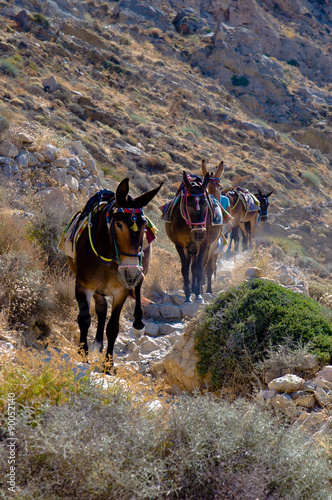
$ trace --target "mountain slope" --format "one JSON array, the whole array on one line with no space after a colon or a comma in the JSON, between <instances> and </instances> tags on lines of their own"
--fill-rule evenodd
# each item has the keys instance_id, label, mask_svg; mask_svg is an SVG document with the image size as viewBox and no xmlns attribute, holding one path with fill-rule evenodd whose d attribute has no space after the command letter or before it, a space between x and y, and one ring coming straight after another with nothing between
<instances>
[{"instance_id":1,"label":"mountain slope","mask_svg":"<svg viewBox=\"0 0 332 500\"><path fill-rule=\"evenodd\" d=\"M182 169L199 173L201 160L205 157L211 170L224 158L225 164L224 187L238 184L250 189L275 190L270 207L271 222L288 228L287 235L296 239L303 254L328 265L330 259L331 237L331 132L330 107L332 96L329 84L331 8L322 2L274 2L210 1L185 3L197 10L197 16L192 15L189 34L178 33L172 22L182 6L177 2L144 2L122 0L118 2L65 2L37 2L12 1L0 6L1 48L0 70L1 118L10 123L9 131L4 127L2 139L23 130L33 135L35 140L61 145L69 139L80 140L96 160L104 184L113 187L125 176L129 176L138 193L164 180L163 189L152 210L155 219L159 218L158 205L172 196L182 177ZM55 77L59 88L51 93L43 82L51 76ZM160 224L161 244L167 244ZM279 245L285 234L276 232ZM17 15L23 7L28 15Z\"/></svg>"}]
</instances>

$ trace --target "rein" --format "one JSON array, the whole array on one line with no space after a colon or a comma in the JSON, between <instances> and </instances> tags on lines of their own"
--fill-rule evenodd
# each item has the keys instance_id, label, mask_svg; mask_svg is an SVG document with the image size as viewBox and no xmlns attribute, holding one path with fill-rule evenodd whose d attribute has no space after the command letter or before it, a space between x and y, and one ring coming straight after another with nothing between
<instances>
[{"instance_id":1,"label":"rein","mask_svg":"<svg viewBox=\"0 0 332 500\"><path fill-rule=\"evenodd\" d=\"M89 215L88 232L90 244L93 251L98 257L101 262L105 265L111 265L112 261L119 265L120 265L120 260L119 255L122 255L132 257L137 257L140 259L139 266L142 266L143 250L142 252L143 244L141 245L141 249L139 253L135 254L130 254L123 252L119 251L118 246L116 240L114 226L114 218L110 219L110 210L114 204L114 200L110 204L106 205L107 210L106 217L106 222L108 230L108 234L110 234L112 226L112 235L116 254L115 258L107 258L100 255L95 246L96 232L99 210L99 204L98 207L94 228L94 234L92 238L91 229L93 225L91 219L91 211ZM133 221L133 225L130 229L134 231L138 231L137 220L136 214L140 214L144 215L142 208L129 208L113 207L113 213L126 213L131 214L131 220Z\"/></svg>"}]
</instances>

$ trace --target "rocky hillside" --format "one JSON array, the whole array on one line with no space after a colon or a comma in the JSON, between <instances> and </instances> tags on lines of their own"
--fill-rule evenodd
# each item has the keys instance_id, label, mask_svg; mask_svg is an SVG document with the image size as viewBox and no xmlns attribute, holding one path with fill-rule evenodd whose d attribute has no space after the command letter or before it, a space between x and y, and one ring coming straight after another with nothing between
<instances>
[{"instance_id":1,"label":"rocky hillside","mask_svg":"<svg viewBox=\"0 0 332 500\"><path fill-rule=\"evenodd\" d=\"M21 193L35 193L52 188L60 190L65 203L75 207L101 186L113 188L125 176L129 176L134 190L140 192L164 180L164 186L151 211L160 231L160 246L169 246L159 219L158 205L172 196L181 179L183 169L199 174L201 159L205 158L212 170L222 158L225 162L224 187L236 184L252 189L276 190L270 200L270 225L264 226L270 239L274 239L278 255L286 252L297 256L315 272L330 275L331 224L332 104L331 72L332 55L330 41L332 9L328 1L290 0L237 0L193 0L189 1L173 0L101 2L97 0L82 1L12 1L0 2L0 130L2 143L0 167L4 185L13 189L16 197ZM57 150L53 160L45 159L45 150L50 147ZM82 154L68 149L68 144L77 144ZM38 160L21 159L32 153ZM21 142L24 133L30 142Z\"/></svg>"}]
</instances>

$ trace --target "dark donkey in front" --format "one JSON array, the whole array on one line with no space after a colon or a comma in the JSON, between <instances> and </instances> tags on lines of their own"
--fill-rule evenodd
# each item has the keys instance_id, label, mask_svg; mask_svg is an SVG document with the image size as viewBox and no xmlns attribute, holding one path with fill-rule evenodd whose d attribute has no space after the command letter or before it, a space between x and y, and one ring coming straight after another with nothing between
<instances>
[{"instance_id":1,"label":"dark donkey in front","mask_svg":"<svg viewBox=\"0 0 332 500\"><path fill-rule=\"evenodd\" d=\"M201 295L203 272L207 264L209 252L209 248L214 241L218 239L220 232L220 226L212 224L213 215L211 206L207 194L207 186L209 182L209 173L205 176L203 182L197 176L189 176L183 171L183 182L179 189L177 196L171 210L170 216L170 220L166 220L165 226L167 235L174 244L181 260L181 269L184 282L184 291L187 302L191 302L190 269L192 276L192 292L196 295L196 300L201 301L203 300Z\"/></svg>"},{"instance_id":2,"label":"dark donkey in front","mask_svg":"<svg viewBox=\"0 0 332 500\"><path fill-rule=\"evenodd\" d=\"M95 308L98 320L96 336L91 349L102 352L104 330L107 313L107 304L105 296L113 296L111 317L108 322L106 330L108 342L106 360L112 367L112 360L114 344L118 334L120 314L127 297L135 291L134 329L140 330L144 329L143 312L141 306L141 287L144 276L147 272L150 259L150 245L143 250L145 232L147 228L147 221L142 210L153 198L158 192L162 185L135 198L128 195L129 189L129 178L120 181L114 197L96 213L82 233L77 242L76 253L76 258L67 257L70 266L76 276L75 293L79 308L78 323L80 330L80 352L85 356L88 352L87 334L91 323L90 304L93 296L95 303Z\"/></svg>"}]
</instances>

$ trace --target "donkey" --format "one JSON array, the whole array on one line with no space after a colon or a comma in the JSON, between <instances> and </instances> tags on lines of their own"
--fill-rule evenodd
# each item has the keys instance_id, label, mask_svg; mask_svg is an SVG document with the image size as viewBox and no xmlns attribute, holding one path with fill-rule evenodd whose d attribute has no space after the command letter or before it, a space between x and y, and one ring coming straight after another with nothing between
<instances>
[{"instance_id":1,"label":"donkey","mask_svg":"<svg viewBox=\"0 0 332 500\"><path fill-rule=\"evenodd\" d=\"M85 358L88 353L87 335L91 323L90 304L93 296L98 321L96 334L91 350L103 351L103 337L107 314L107 304L105 296L113 296L112 312L106 328L106 333L108 342L106 357L109 366L113 366L113 347L119 331L120 312L129 294L135 295L135 306L133 327L137 330L144 330L143 315L141 304L141 287L144 276L148 270L151 253L150 245L144 246L148 222L143 213L143 209L156 195L163 184L135 198L129 196L129 178L124 178L118 186L115 195L92 218L90 213L89 223L84 229L77 242L75 258L67 256L69 265L76 277L75 294L79 309L78 320L80 331L80 352Z\"/></svg>"},{"instance_id":2,"label":"donkey","mask_svg":"<svg viewBox=\"0 0 332 500\"><path fill-rule=\"evenodd\" d=\"M212 293L211 281L213 275L216 276L217 272L217 264L219 248L223 248L225 238L224 234L226 234L231 223L228 221L232 218L226 213L227 210L223 206L224 211L223 215L224 223L221 229L219 238L210 245L206 273L208 282L207 291L208 292ZM208 193L219 202L221 198L221 178L224 172L224 163L222 160L217 167L215 174L209 171L210 180L208 186ZM201 164L201 169L204 176L208 173L206 162L203 158Z\"/></svg>"},{"instance_id":3,"label":"donkey","mask_svg":"<svg viewBox=\"0 0 332 500\"><path fill-rule=\"evenodd\" d=\"M233 217L231 236L229 246L227 252L229 252L232 240L234 240L234 245L236 253L239 249L239 236L238 229L240 229L242 234L242 250L244 251L251 247L254 237L256 226L260 220L262 221L266 221L268 217L268 211L269 203L268 199L274 191L272 191L264 195L258 187L258 193L253 195L259 202L251 210L241 196L241 191L235 186L232 188L221 193L227 194L230 202L231 213ZM252 198L252 194L248 192L249 196Z\"/></svg>"},{"instance_id":4,"label":"donkey","mask_svg":"<svg viewBox=\"0 0 332 500\"><path fill-rule=\"evenodd\" d=\"M239 245L239 236L238 229L240 228L243 238L243 251L252 245L256 226L259 220L266 221L268 217L268 209L269 203L268 199L274 191L264 195L258 187L258 194L253 195L247 191L237 186L224 190L223 189L220 179L224 171L224 164L222 160L218 166L215 174L210 173L210 181L208 187L208 192L219 200L221 195L227 196L230 203L230 211L233 218L231 229L231 234L230 241L227 253L229 253L232 240L234 240L235 247L235 251L238 251ZM249 208L242 193L245 192L251 202L257 199L258 203L254 203ZM205 161L202 159L202 170L203 174L207 172Z\"/></svg>"},{"instance_id":5,"label":"donkey","mask_svg":"<svg viewBox=\"0 0 332 500\"><path fill-rule=\"evenodd\" d=\"M208 173L204 178L203 183L200 178L193 176L189 176L183 170L183 182L180 187L176 197L165 206L171 208L169 215L169 221L166 217L165 227L166 233L175 246L181 261L181 269L184 282L184 291L187 302L191 302L190 273L190 266L192 277L192 291L195 295L197 301L204 301L201 295L203 271L208 261L209 249L213 242L218 239L220 232L220 226L212 224L213 220L213 212L210 200L207 195L207 188L210 178Z\"/></svg>"}]
</instances>

